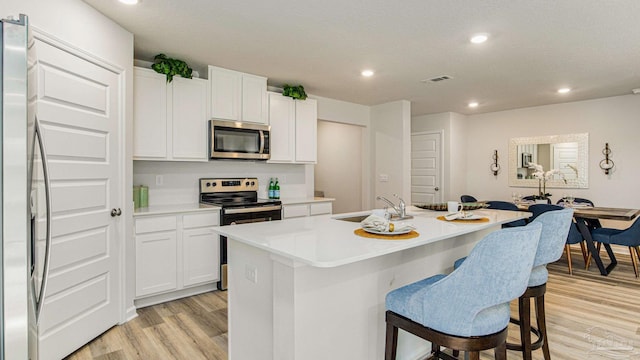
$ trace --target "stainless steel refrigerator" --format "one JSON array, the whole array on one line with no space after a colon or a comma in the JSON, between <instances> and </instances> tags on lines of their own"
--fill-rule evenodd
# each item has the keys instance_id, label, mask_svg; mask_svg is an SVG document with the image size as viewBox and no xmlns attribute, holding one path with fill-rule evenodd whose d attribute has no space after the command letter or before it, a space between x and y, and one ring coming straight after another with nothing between
<instances>
[{"instance_id":1,"label":"stainless steel refrigerator","mask_svg":"<svg viewBox=\"0 0 640 360\"><path fill-rule=\"evenodd\" d=\"M17 19L10 18L2 20L0 29L1 47L0 91L2 96L0 103L0 131L1 135L0 166L0 223L1 227L0 248L0 311L1 353L2 359L38 359L37 349L38 323L46 290L50 243L50 202L46 156L37 118L36 99L36 54L29 31L28 18L21 14Z\"/></svg>"}]
</instances>

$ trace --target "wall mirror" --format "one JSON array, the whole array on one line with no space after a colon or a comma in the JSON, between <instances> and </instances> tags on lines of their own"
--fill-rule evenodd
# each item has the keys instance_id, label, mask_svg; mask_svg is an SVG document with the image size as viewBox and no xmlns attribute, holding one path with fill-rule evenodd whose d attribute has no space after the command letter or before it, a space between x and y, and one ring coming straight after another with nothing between
<instances>
[{"instance_id":1,"label":"wall mirror","mask_svg":"<svg viewBox=\"0 0 640 360\"><path fill-rule=\"evenodd\" d=\"M533 170L528 167L529 163L536 163L542 165L545 172L552 169L558 169L563 175L554 175L546 184L546 188L588 188L588 132L580 134L555 135L531 137L511 138L509 145L509 186L528 187L538 187L538 180L532 176ZM562 180L563 176L567 183Z\"/></svg>"}]
</instances>

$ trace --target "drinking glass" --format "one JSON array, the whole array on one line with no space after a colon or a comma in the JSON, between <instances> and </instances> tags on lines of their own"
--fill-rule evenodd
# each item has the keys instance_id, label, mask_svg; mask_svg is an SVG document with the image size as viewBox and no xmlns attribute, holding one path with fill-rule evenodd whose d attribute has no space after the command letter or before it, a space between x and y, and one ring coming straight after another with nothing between
<instances>
[{"instance_id":1,"label":"drinking glass","mask_svg":"<svg viewBox=\"0 0 640 360\"><path fill-rule=\"evenodd\" d=\"M572 207L575 199L575 197L571 195L567 195L566 197L565 195L565 200L569 207Z\"/></svg>"}]
</instances>

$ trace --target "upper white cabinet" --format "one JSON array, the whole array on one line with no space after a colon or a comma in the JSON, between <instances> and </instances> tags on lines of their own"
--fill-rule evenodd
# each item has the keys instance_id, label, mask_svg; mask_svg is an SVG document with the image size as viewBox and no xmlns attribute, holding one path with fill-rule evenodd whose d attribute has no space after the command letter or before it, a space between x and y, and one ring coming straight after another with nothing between
<instances>
[{"instance_id":1,"label":"upper white cabinet","mask_svg":"<svg viewBox=\"0 0 640 360\"><path fill-rule=\"evenodd\" d=\"M313 99L295 100L277 93L269 92L269 123L271 127L271 153L269 162L276 163L317 163L317 101Z\"/></svg>"},{"instance_id":2,"label":"upper white cabinet","mask_svg":"<svg viewBox=\"0 0 640 360\"><path fill-rule=\"evenodd\" d=\"M267 95L267 78L212 66L209 66L209 76L211 100L211 106L210 113L212 118L247 122L262 123L266 124L268 122Z\"/></svg>"},{"instance_id":3,"label":"upper white cabinet","mask_svg":"<svg viewBox=\"0 0 640 360\"><path fill-rule=\"evenodd\" d=\"M167 83L165 76L149 69L134 68L134 159L147 160L207 161L207 107L208 103L207 88L208 80L198 79L187 79L176 76L171 83Z\"/></svg>"},{"instance_id":4,"label":"upper white cabinet","mask_svg":"<svg viewBox=\"0 0 640 360\"><path fill-rule=\"evenodd\" d=\"M159 159L166 159L167 155L167 92L167 86L165 76L160 75L151 70L138 68L134 68L134 146L133 150L134 158L139 157Z\"/></svg>"}]
</instances>

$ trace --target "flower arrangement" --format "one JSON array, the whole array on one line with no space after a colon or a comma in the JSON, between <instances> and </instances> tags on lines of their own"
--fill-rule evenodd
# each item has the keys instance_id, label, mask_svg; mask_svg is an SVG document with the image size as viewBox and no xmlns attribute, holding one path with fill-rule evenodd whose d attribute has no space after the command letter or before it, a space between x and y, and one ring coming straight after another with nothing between
<instances>
[{"instance_id":1,"label":"flower arrangement","mask_svg":"<svg viewBox=\"0 0 640 360\"><path fill-rule=\"evenodd\" d=\"M555 175L559 175L566 184L566 180L564 174L557 169L552 169L545 172L542 165L534 163L529 163L529 168L535 170L532 174L533 177L539 180L539 195L533 197L539 199L545 199L552 195L546 192L546 182L551 179Z\"/></svg>"}]
</instances>

